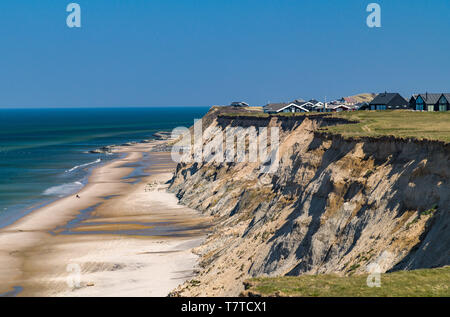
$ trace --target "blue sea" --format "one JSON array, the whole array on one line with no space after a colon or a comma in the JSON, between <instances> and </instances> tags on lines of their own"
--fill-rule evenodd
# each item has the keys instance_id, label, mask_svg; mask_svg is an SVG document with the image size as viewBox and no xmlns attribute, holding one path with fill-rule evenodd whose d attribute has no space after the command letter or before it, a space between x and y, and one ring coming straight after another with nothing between
<instances>
[{"instance_id":1,"label":"blue sea","mask_svg":"<svg viewBox=\"0 0 450 317\"><path fill-rule=\"evenodd\" d=\"M83 187L92 168L115 158L117 154L93 154L87 152L108 145L119 145L124 143L154 138L153 133L160 131L170 131L176 127L182 126L187 127L191 126L196 118L200 118L208 111L208 107L154 107L150 108L78 108L64 109L60 108L36 109L0 109L0 228L8 225L35 209L57 199L74 193Z\"/></svg>"}]
</instances>

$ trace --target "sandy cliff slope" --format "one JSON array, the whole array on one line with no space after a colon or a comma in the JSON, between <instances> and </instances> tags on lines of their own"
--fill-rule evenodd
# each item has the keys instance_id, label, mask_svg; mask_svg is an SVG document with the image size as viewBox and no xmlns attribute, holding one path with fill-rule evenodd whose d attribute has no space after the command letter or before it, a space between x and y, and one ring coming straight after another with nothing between
<instances>
[{"instance_id":1,"label":"sandy cliff slope","mask_svg":"<svg viewBox=\"0 0 450 317\"><path fill-rule=\"evenodd\" d=\"M320 116L306 117L302 119L286 117L220 116L210 112L203 129L219 128L222 132L228 127L280 127L280 162L277 171L268 178L259 172L259 163L179 163L170 188L181 199L181 203L214 216L218 224L215 231L197 251L202 257L202 271L196 279L178 288L174 294L183 295L237 295L243 289L242 280L252 276L265 276L327 273L352 274L363 273L375 265L380 271L437 267L450 264L449 204L450 200L450 148L448 144L429 141L417 141L386 138L345 139L320 132L317 128L338 123L335 119Z\"/></svg>"}]
</instances>

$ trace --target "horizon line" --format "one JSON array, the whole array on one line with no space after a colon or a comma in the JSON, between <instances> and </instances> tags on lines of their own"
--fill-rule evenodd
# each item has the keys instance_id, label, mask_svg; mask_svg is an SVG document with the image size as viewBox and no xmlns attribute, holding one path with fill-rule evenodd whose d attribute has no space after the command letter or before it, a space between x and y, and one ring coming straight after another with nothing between
<instances>
[{"instance_id":1,"label":"horizon line","mask_svg":"<svg viewBox=\"0 0 450 317\"><path fill-rule=\"evenodd\" d=\"M150 105L148 106L0 106L0 109L81 109L88 108L92 109L109 108L171 108L169 107L176 108L187 107L191 108L198 107L196 108L205 107L212 107L217 105L166 105L162 106Z\"/></svg>"}]
</instances>

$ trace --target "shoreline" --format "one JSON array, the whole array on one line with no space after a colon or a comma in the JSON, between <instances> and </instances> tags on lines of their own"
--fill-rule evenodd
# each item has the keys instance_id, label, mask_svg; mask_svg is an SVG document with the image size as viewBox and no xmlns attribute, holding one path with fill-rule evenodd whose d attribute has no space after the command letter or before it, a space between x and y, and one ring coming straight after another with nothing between
<instances>
[{"instance_id":1,"label":"shoreline","mask_svg":"<svg viewBox=\"0 0 450 317\"><path fill-rule=\"evenodd\" d=\"M65 171L66 174L80 168L86 168L86 174L82 176L82 178L68 183L62 182L58 185L54 185L45 189L42 194L42 197L26 202L26 205L20 207L16 206L9 206L4 210L11 209L5 214L0 213L0 229L7 227L14 224L22 218L35 211L66 197L75 195L79 192L88 184L92 171L106 164L125 157L128 154L122 150L123 148L137 145L159 143L163 148L166 143L171 140L171 132L161 130L152 134L151 138L146 138L139 141L134 140L120 144L115 143L98 147L90 150L82 151L86 154L99 154L117 156L108 159L102 158L98 158L94 161L78 165L76 165ZM54 196L50 195L46 196L45 192L51 189L61 187L68 184L72 184L74 183L81 183L81 187L64 194Z\"/></svg>"},{"instance_id":2,"label":"shoreline","mask_svg":"<svg viewBox=\"0 0 450 317\"><path fill-rule=\"evenodd\" d=\"M0 229L0 294L7 295L18 290L16 296L164 296L195 274L197 257L190 250L202 242L211 223L210 219L191 209L181 206L174 195L166 192L167 182L171 177L175 163L170 160L170 153L149 151L154 147L167 141L161 140L115 147L115 151L124 155L92 170L87 183L79 192L59 199L29 213L12 224ZM73 279L78 281L74 287L68 287ZM82 198L75 198L77 194Z\"/></svg>"},{"instance_id":3,"label":"shoreline","mask_svg":"<svg viewBox=\"0 0 450 317\"><path fill-rule=\"evenodd\" d=\"M81 191L88 183L89 178L91 175L93 170L111 162L121 158L122 157L118 157L107 161L100 161L97 165L89 167L86 175L80 181L82 187L68 194L65 194L59 197L53 197L43 198L37 199L34 203L27 207L23 209L18 209L14 212L11 212L11 215L5 216L1 219L0 224L0 230L9 226L13 225L20 220L28 215L57 201L61 199L75 195ZM65 185L64 184L58 185L60 186ZM52 187L45 189L47 190ZM125 155L127 154L123 153ZM14 214L17 213L17 215Z\"/></svg>"}]
</instances>

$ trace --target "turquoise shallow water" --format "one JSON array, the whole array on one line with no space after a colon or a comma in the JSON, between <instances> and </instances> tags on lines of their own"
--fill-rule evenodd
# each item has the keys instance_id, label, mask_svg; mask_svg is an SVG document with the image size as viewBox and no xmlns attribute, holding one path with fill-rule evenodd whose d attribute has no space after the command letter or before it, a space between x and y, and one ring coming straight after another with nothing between
<instances>
[{"instance_id":1,"label":"turquoise shallow water","mask_svg":"<svg viewBox=\"0 0 450 317\"><path fill-rule=\"evenodd\" d=\"M73 193L83 187L91 168L117 157L114 155L86 153L89 151L107 145L119 144L153 138L152 134L158 131L169 131L176 127L183 126L190 127L196 118L200 118L208 111L208 107L162 107L160 108L96 108L50 109L0 109L0 227L10 224L33 209L56 199Z\"/></svg>"}]
</instances>

